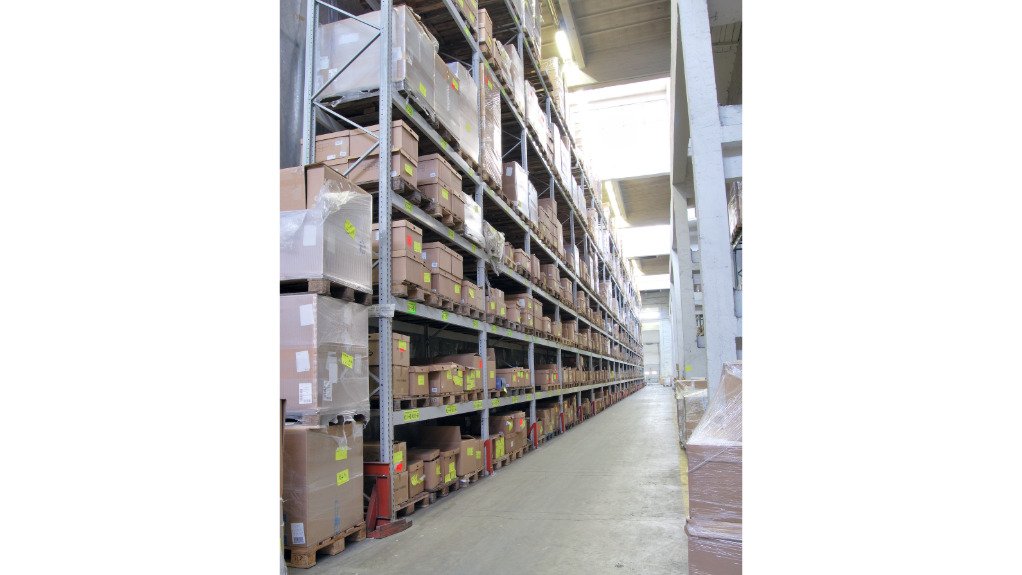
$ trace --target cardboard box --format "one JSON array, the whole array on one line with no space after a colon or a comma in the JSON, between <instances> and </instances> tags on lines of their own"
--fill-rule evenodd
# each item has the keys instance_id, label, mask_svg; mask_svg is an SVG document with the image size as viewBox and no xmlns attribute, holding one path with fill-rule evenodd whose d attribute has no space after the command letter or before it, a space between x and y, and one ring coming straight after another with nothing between
<instances>
[{"instance_id":1,"label":"cardboard box","mask_svg":"<svg viewBox=\"0 0 1022 575\"><path fill-rule=\"evenodd\" d=\"M685 448L688 461L690 515L693 519L709 521L742 522L742 448L740 443L736 445L702 444L695 442L690 439Z\"/></svg>"},{"instance_id":2,"label":"cardboard box","mask_svg":"<svg viewBox=\"0 0 1022 575\"><path fill-rule=\"evenodd\" d=\"M392 476L392 507L396 508L409 500L409 473L407 469L404 471L396 473Z\"/></svg>"},{"instance_id":3,"label":"cardboard box","mask_svg":"<svg viewBox=\"0 0 1022 575\"><path fill-rule=\"evenodd\" d=\"M392 252L391 262L392 266L392 286L399 286L408 283L423 289L431 289L431 276L421 259L413 257L413 253L401 250ZM378 266L374 266L372 278L374 285L379 283L379 277Z\"/></svg>"},{"instance_id":4,"label":"cardboard box","mask_svg":"<svg viewBox=\"0 0 1022 575\"><path fill-rule=\"evenodd\" d=\"M418 460L414 462L409 461L408 470L408 498L413 498L424 491L425 484L424 461Z\"/></svg>"},{"instance_id":5,"label":"cardboard box","mask_svg":"<svg viewBox=\"0 0 1022 575\"><path fill-rule=\"evenodd\" d=\"M531 272L534 277L538 278L541 274L541 266L540 261L537 256L533 254L531 257Z\"/></svg>"},{"instance_id":6,"label":"cardboard box","mask_svg":"<svg viewBox=\"0 0 1022 575\"><path fill-rule=\"evenodd\" d=\"M462 295L462 280L447 272L436 269L433 269L429 277L431 290L443 297L453 301L460 302Z\"/></svg>"},{"instance_id":7,"label":"cardboard box","mask_svg":"<svg viewBox=\"0 0 1022 575\"><path fill-rule=\"evenodd\" d=\"M352 130L345 130L343 131L320 135L315 138L315 162L331 161L340 159L347 160L349 153L349 136Z\"/></svg>"},{"instance_id":8,"label":"cardboard box","mask_svg":"<svg viewBox=\"0 0 1022 575\"><path fill-rule=\"evenodd\" d=\"M506 454L506 444L503 432L493 432L492 419L491 422L491 429L490 433L491 437L492 453L492 459L496 460L503 458Z\"/></svg>"},{"instance_id":9,"label":"cardboard box","mask_svg":"<svg viewBox=\"0 0 1022 575\"><path fill-rule=\"evenodd\" d=\"M427 184L438 184L444 187L448 190L461 190L462 180L461 174L455 170L448 162L445 157L439 154L431 154L418 157L418 182L420 185Z\"/></svg>"},{"instance_id":10,"label":"cardboard box","mask_svg":"<svg viewBox=\"0 0 1022 575\"><path fill-rule=\"evenodd\" d=\"M531 215L530 206L530 185L528 179L528 174L521 165L516 162L508 162L503 164L501 183L501 192L511 203L511 207L515 208L519 213L527 216Z\"/></svg>"},{"instance_id":11,"label":"cardboard box","mask_svg":"<svg viewBox=\"0 0 1022 575\"><path fill-rule=\"evenodd\" d=\"M444 485L450 484L458 480L456 462L456 458L460 448L446 451L441 451L440 460L440 465L443 476L442 481Z\"/></svg>"},{"instance_id":12,"label":"cardboard box","mask_svg":"<svg viewBox=\"0 0 1022 575\"><path fill-rule=\"evenodd\" d=\"M407 471L407 443L403 441L393 442L393 450L392 461L395 472ZM365 461L377 462L381 461L380 444L378 441L366 441L364 444L364 455Z\"/></svg>"},{"instance_id":13,"label":"cardboard box","mask_svg":"<svg viewBox=\"0 0 1022 575\"><path fill-rule=\"evenodd\" d=\"M347 189L349 181L358 184L349 177L346 181L339 172L332 168L321 163L310 164L310 165L284 169L280 170L280 211L304 210L313 207L317 196L323 187L339 186L340 190Z\"/></svg>"},{"instance_id":14,"label":"cardboard box","mask_svg":"<svg viewBox=\"0 0 1022 575\"><path fill-rule=\"evenodd\" d=\"M412 166L418 166L418 155L419 137L409 124L401 120L393 120L392 125L391 153L400 153L411 160ZM354 160L359 158L374 146L376 147L372 152L368 154L367 159L379 155L380 149L377 145L380 125L376 124L366 128L376 136L371 136L359 129L349 130L350 142L348 160ZM413 185L418 184L417 180L412 182Z\"/></svg>"},{"instance_id":15,"label":"cardboard box","mask_svg":"<svg viewBox=\"0 0 1022 575\"><path fill-rule=\"evenodd\" d=\"M462 281L461 298L462 303L475 310L480 312L484 312L485 305L484 290L480 288L474 283L466 279Z\"/></svg>"},{"instance_id":16,"label":"cardboard box","mask_svg":"<svg viewBox=\"0 0 1022 575\"><path fill-rule=\"evenodd\" d=\"M487 313L499 317L506 317L506 311L505 296L503 291L497 288L489 287L487 290Z\"/></svg>"},{"instance_id":17,"label":"cardboard box","mask_svg":"<svg viewBox=\"0 0 1022 575\"><path fill-rule=\"evenodd\" d=\"M392 253L398 251L405 251L411 253L424 260L422 253L422 229L411 222L407 220L398 220L392 221L391 228L391 236L392 240L391 245ZM379 245L379 236L378 223L372 224L372 247L374 256L378 257Z\"/></svg>"},{"instance_id":18,"label":"cardboard box","mask_svg":"<svg viewBox=\"0 0 1022 575\"><path fill-rule=\"evenodd\" d=\"M324 413L369 413L368 330L368 310L366 306L315 294L301 293L280 295L280 374L281 398L285 399L290 413L309 415Z\"/></svg>"},{"instance_id":19,"label":"cardboard box","mask_svg":"<svg viewBox=\"0 0 1022 575\"><path fill-rule=\"evenodd\" d=\"M476 32L479 43L486 46L484 52L488 55L494 55L496 42L493 35L493 29L492 22L486 9L485 8L478 11Z\"/></svg>"},{"instance_id":20,"label":"cardboard box","mask_svg":"<svg viewBox=\"0 0 1022 575\"><path fill-rule=\"evenodd\" d=\"M454 363L446 363L434 364L429 366L428 381L430 395L440 395L463 392L464 382L464 368Z\"/></svg>"},{"instance_id":21,"label":"cardboard box","mask_svg":"<svg viewBox=\"0 0 1022 575\"><path fill-rule=\"evenodd\" d=\"M438 448L443 453L454 453L455 477L462 477L482 470L482 457L483 441L470 436L462 436L459 426L423 426L418 429L415 441L418 447ZM443 473L447 474L450 470L445 466Z\"/></svg>"},{"instance_id":22,"label":"cardboard box","mask_svg":"<svg viewBox=\"0 0 1022 575\"><path fill-rule=\"evenodd\" d=\"M416 160L412 157L400 152L395 152L390 155L390 167L389 174L390 178L400 178L414 188L417 184ZM348 172L348 178L356 184L367 184L379 181L379 156L372 156L365 159Z\"/></svg>"},{"instance_id":23,"label":"cardboard box","mask_svg":"<svg viewBox=\"0 0 1022 575\"><path fill-rule=\"evenodd\" d=\"M440 450L432 448L413 448L408 451L409 462L422 462L424 479L423 486L425 491L434 491L439 489L443 475L440 466Z\"/></svg>"},{"instance_id":24,"label":"cardboard box","mask_svg":"<svg viewBox=\"0 0 1022 575\"><path fill-rule=\"evenodd\" d=\"M341 532L363 521L362 506L362 471L363 459L361 434L356 434L352 423L327 428L300 426L285 426L283 439L285 544L292 547L312 546Z\"/></svg>"},{"instance_id":25,"label":"cardboard box","mask_svg":"<svg viewBox=\"0 0 1022 575\"><path fill-rule=\"evenodd\" d=\"M422 397L429 396L429 376L430 366L410 366L408 374L408 396L413 397Z\"/></svg>"},{"instance_id":26,"label":"cardboard box","mask_svg":"<svg viewBox=\"0 0 1022 575\"><path fill-rule=\"evenodd\" d=\"M690 519L686 523L686 531L688 543L688 554L689 574L694 575L742 575L742 532L741 523L732 523L705 521Z\"/></svg>"},{"instance_id":27,"label":"cardboard box","mask_svg":"<svg viewBox=\"0 0 1022 575\"><path fill-rule=\"evenodd\" d=\"M541 329L546 335L550 335L552 332L552 323L550 318L542 315L541 320Z\"/></svg>"},{"instance_id":28,"label":"cardboard box","mask_svg":"<svg viewBox=\"0 0 1022 575\"><path fill-rule=\"evenodd\" d=\"M496 369L495 352L494 348L487 348L487 360L486 365L488 386L490 390L496 390Z\"/></svg>"},{"instance_id":29,"label":"cardboard box","mask_svg":"<svg viewBox=\"0 0 1022 575\"><path fill-rule=\"evenodd\" d=\"M423 245L423 250L426 255L427 266L433 271L438 270L447 272L459 281L463 279L464 275L463 270L463 256L441 242L431 242Z\"/></svg>"},{"instance_id":30,"label":"cardboard box","mask_svg":"<svg viewBox=\"0 0 1022 575\"><path fill-rule=\"evenodd\" d=\"M409 394L409 387L407 383L409 380L409 367L405 366L397 366L391 365L391 371L392 393L394 398L406 398ZM370 373L378 379L380 376L380 366L369 366ZM374 398L378 397L378 392L373 395Z\"/></svg>"},{"instance_id":31,"label":"cardboard box","mask_svg":"<svg viewBox=\"0 0 1022 575\"><path fill-rule=\"evenodd\" d=\"M436 359L437 362L446 363L454 363L464 368L465 380L464 391L473 391L482 387L484 366L481 357L476 354L461 354L455 355L442 356Z\"/></svg>"},{"instance_id":32,"label":"cardboard box","mask_svg":"<svg viewBox=\"0 0 1022 575\"><path fill-rule=\"evenodd\" d=\"M392 365L408 367L410 364L410 357L411 353L410 344L410 337L396 332L392 332L392 344L391 361ZM370 333L368 337L369 345L369 366L379 366L379 352L380 333Z\"/></svg>"}]
</instances>

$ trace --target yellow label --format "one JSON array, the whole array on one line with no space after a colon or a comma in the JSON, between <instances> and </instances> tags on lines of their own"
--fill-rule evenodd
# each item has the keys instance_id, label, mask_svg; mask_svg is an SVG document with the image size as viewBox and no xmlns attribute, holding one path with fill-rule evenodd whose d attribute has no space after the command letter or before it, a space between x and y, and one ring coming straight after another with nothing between
<instances>
[{"instance_id":1,"label":"yellow label","mask_svg":"<svg viewBox=\"0 0 1022 575\"><path fill-rule=\"evenodd\" d=\"M496 309L496 303L492 301L490 302L489 303L489 309L494 310Z\"/></svg>"},{"instance_id":2,"label":"yellow label","mask_svg":"<svg viewBox=\"0 0 1022 575\"><path fill-rule=\"evenodd\" d=\"M414 175L414 167L409 163L405 163L404 167L404 171L409 175Z\"/></svg>"},{"instance_id":3,"label":"yellow label","mask_svg":"<svg viewBox=\"0 0 1022 575\"><path fill-rule=\"evenodd\" d=\"M501 306L500 311L500 315L501 317L505 317L506 315L506 308L505 306Z\"/></svg>"},{"instance_id":4,"label":"yellow label","mask_svg":"<svg viewBox=\"0 0 1022 575\"><path fill-rule=\"evenodd\" d=\"M449 239L454 239L455 235L454 231L449 229L448 228L447 233Z\"/></svg>"},{"instance_id":5,"label":"yellow label","mask_svg":"<svg viewBox=\"0 0 1022 575\"><path fill-rule=\"evenodd\" d=\"M421 253L422 249L422 246L420 241L414 241L413 244L413 251L416 253Z\"/></svg>"},{"instance_id":6,"label":"yellow label","mask_svg":"<svg viewBox=\"0 0 1022 575\"><path fill-rule=\"evenodd\" d=\"M425 374L418 374L417 377L417 385L420 386L424 386L426 377Z\"/></svg>"},{"instance_id":7,"label":"yellow label","mask_svg":"<svg viewBox=\"0 0 1022 575\"><path fill-rule=\"evenodd\" d=\"M414 111L410 103L406 103L405 108L406 113L410 116L408 117L413 117L414 115Z\"/></svg>"},{"instance_id":8,"label":"yellow label","mask_svg":"<svg viewBox=\"0 0 1022 575\"><path fill-rule=\"evenodd\" d=\"M461 386L463 387L464 380L463 375L459 372L457 373L456 373L453 379L455 385L457 386Z\"/></svg>"},{"instance_id":9,"label":"yellow label","mask_svg":"<svg viewBox=\"0 0 1022 575\"><path fill-rule=\"evenodd\" d=\"M344 229L353 240L356 236L357 229L350 221L350 220L345 219Z\"/></svg>"},{"instance_id":10,"label":"yellow label","mask_svg":"<svg viewBox=\"0 0 1022 575\"><path fill-rule=\"evenodd\" d=\"M457 476L456 475L456 466L454 462L450 462L452 463L449 463L449 474L451 475L452 479Z\"/></svg>"},{"instance_id":11,"label":"yellow label","mask_svg":"<svg viewBox=\"0 0 1022 575\"><path fill-rule=\"evenodd\" d=\"M459 284L455 284L454 287L454 291L456 294L460 294L461 292L461 285Z\"/></svg>"},{"instance_id":12,"label":"yellow label","mask_svg":"<svg viewBox=\"0 0 1022 575\"><path fill-rule=\"evenodd\" d=\"M423 279L424 283L429 284L431 283L431 273L429 272L424 272L423 277Z\"/></svg>"},{"instance_id":13,"label":"yellow label","mask_svg":"<svg viewBox=\"0 0 1022 575\"><path fill-rule=\"evenodd\" d=\"M445 411L448 415L457 413L457 404L454 404L446 406Z\"/></svg>"},{"instance_id":14,"label":"yellow label","mask_svg":"<svg viewBox=\"0 0 1022 575\"><path fill-rule=\"evenodd\" d=\"M495 398L491 400L491 407L498 407L499 405L499 399L497 398Z\"/></svg>"},{"instance_id":15,"label":"yellow label","mask_svg":"<svg viewBox=\"0 0 1022 575\"><path fill-rule=\"evenodd\" d=\"M437 477L441 476L441 466L439 462L435 464L435 476L437 476Z\"/></svg>"},{"instance_id":16,"label":"yellow label","mask_svg":"<svg viewBox=\"0 0 1022 575\"><path fill-rule=\"evenodd\" d=\"M341 357L341 362L344 366L349 368L349 369L353 368L353 356L346 353L342 352Z\"/></svg>"},{"instance_id":17,"label":"yellow label","mask_svg":"<svg viewBox=\"0 0 1022 575\"><path fill-rule=\"evenodd\" d=\"M419 418L419 409L412 409L404 411L403 416L403 421L408 422L417 421Z\"/></svg>"},{"instance_id":18,"label":"yellow label","mask_svg":"<svg viewBox=\"0 0 1022 575\"><path fill-rule=\"evenodd\" d=\"M449 192L446 188L441 188L441 195L443 199L449 199Z\"/></svg>"},{"instance_id":19,"label":"yellow label","mask_svg":"<svg viewBox=\"0 0 1022 575\"><path fill-rule=\"evenodd\" d=\"M464 1L462 0L458 0L459 6L463 8L464 8Z\"/></svg>"},{"instance_id":20,"label":"yellow label","mask_svg":"<svg viewBox=\"0 0 1022 575\"><path fill-rule=\"evenodd\" d=\"M427 92L426 87L421 81L419 84L419 90L422 95L422 96L426 97L427 96Z\"/></svg>"},{"instance_id":21,"label":"yellow label","mask_svg":"<svg viewBox=\"0 0 1022 575\"><path fill-rule=\"evenodd\" d=\"M474 329L478 329L479 325L479 321L474 319L472 324Z\"/></svg>"},{"instance_id":22,"label":"yellow label","mask_svg":"<svg viewBox=\"0 0 1022 575\"><path fill-rule=\"evenodd\" d=\"M336 479L337 485L342 485L346 484L349 480L349 470L346 469L336 474Z\"/></svg>"},{"instance_id":23,"label":"yellow label","mask_svg":"<svg viewBox=\"0 0 1022 575\"><path fill-rule=\"evenodd\" d=\"M475 297L475 291L473 288L469 288L469 297L474 299Z\"/></svg>"},{"instance_id":24,"label":"yellow label","mask_svg":"<svg viewBox=\"0 0 1022 575\"><path fill-rule=\"evenodd\" d=\"M416 486L420 484L424 478L424 476L420 477L413 474L410 478L411 485Z\"/></svg>"},{"instance_id":25,"label":"yellow label","mask_svg":"<svg viewBox=\"0 0 1022 575\"><path fill-rule=\"evenodd\" d=\"M495 371L491 370L489 376L491 378L495 378Z\"/></svg>"},{"instance_id":26,"label":"yellow label","mask_svg":"<svg viewBox=\"0 0 1022 575\"><path fill-rule=\"evenodd\" d=\"M398 342L398 347L399 351L407 351L407 342L401 341Z\"/></svg>"},{"instance_id":27,"label":"yellow label","mask_svg":"<svg viewBox=\"0 0 1022 575\"><path fill-rule=\"evenodd\" d=\"M692 371L693 368L692 367L690 364L686 364L685 367L684 371L689 372L687 371Z\"/></svg>"},{"instance_id":28,"label":"yellow label","mask_svg":"<svg viewBox=\"0 0 1022 575\"><path fill-rule=\"evenodd\" d=\"M411 211L412 213L412 205L410 201L406 200L405 199L403 206L405 211L410 213Z\"/></svg>"},{"instance_id":29,"label":"yellow label","mask_svg":"<svg viewBox=\"0 0 1022 575\"><path fill-rule=\"evenodd\" d=\"M476 387L474 379L469 379L466 383L465 389L468 391L474 390Z\"/></svg>"},{"instance_id":30,"label":"yellow label","mask_svg":"<svg viewBox=\"0 0 1022 575\"><path fill-rule=\"evenodd\" d=\"M473 456L474 454L474 448L470 447L468 447L467 450L467 455L469 456Z\"/></svg>"},{"instance_id":31,"label":"yellow label","mask_svg":"<svg viewBox=\"0 0 1022 575\"><path fill-rule=\"evenodd\" d=\"M473 402L473 409L482 409L482 400L476 400L474 401Z\"/></svg>"},{"instance_id":32,"label":"yellow label","mask_svg":"<svg viewBox=\"0 0 1022 575\"><path fill-rule=\"evenodd\" d=\"M447 142L443 139L441 139L440 144L442 150L446 151L447 147Z\"/></svg>"},{"instance_id":33,"label":"yellow label","mask_svg":"<svg viewBox=\"0 0 1022 575\"><path fill-rule=\"evenodd\" d=\"M341 461L347 459L348 449L347 447L338 447L335 451L335 461Z\"/></svg>"},{"instance_id":34,"label":"yellow label","mask_svg":"<svg viewBox=\"0 0 1022 575\"><path fill-rule=\"evenodd\" d=\"M446 379L451 380L453 379L452 370L448 369L445 373L446 373Z\"/></svg>"},{"instance_id":35,"label":"yellow label","mask_svg":"<svg viewBox=\"0 0 1022 575\"><path fill-rule=\"evenodd\" d=\"M406 306L407 312L411 314L415 314L417 310L416 302L408 301Z\"/></svg>"},{"instance_id":36,"label":"yellow label","mask_svg":"<svg viewBox=\"0 0 1022 575\"><path fill-rule=\"evenodd\" d=\"M449 317L449 315L447 311L442 311L441 313L441 317L442 321L448 321Z\"/></svg>"},{"instance_id":37,"label":"yellow label","mask_svg":"<svg viewBox=\"0 0 1022 575\"><path fill-rule=\"evenodd\" d=\"M404 459L404 453L401 451L396 451L398 452L394 452L393 459L393 463L396 465L402 463Z\"/></svg>"},{"instance_id":38,"label":"yellow label","mask_svg":"<svg viewBox=\"0 0 1022 575\"><path fill-rule=\"evenodd\" d=\"M456 78L452 80L451 84L455 91L460 91L460 84Z\"/></svg>"}]
</instances>

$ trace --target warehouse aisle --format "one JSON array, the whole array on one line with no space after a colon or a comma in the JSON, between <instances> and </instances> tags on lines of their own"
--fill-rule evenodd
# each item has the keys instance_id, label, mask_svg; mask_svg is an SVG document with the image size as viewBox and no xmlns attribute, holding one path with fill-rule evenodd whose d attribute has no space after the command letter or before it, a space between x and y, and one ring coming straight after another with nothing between
<instances>
[{"instance_id":1,"label":"warehouse aisle","mask_svg":"<svg viewBox=\"0 0 1022 575\"><path fill-rule=\"evenodd\" d=\"M650 385L497 473L412 516L414 525L404 532L383 540L366 540L353 545L338 556L322 557L314 568L290 570L309 575L443 573L448 575L487 574L675 574L688 572L673 389Z\"/></svg>"}]
</instances>

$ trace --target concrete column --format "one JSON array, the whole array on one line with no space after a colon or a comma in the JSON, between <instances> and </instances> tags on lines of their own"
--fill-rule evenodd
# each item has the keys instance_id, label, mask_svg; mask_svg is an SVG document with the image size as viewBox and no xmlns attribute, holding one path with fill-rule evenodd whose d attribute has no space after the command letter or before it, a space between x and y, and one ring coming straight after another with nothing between
<instances>
[{"instance_id":1,"label":"concrete column","mask_svg":"<svg viewBox=\"0 0 1022 575\"><path fill-rule=\"evenodd\" d=\"M672 208L671 212L673 239L673 247L671 255L672 287L671 293L678 315L672 317L675 321L675 348L679 352L675 354L682 378L706 377L706 358L705 351L697 346L697 331L693 290L693 267L687 210L688 206L685 194L676 186L672 186ZM691 195L691 182L686 187Z\"/></svg>"},{"instance_id":2,"label":"concrete column","mask_svg":"<svg viewBox=\"0 0 1022 575\"><path fill-rule=\"evenodd\" d=\"M723 363L736 360L736 344L737 324L734 307L733 272L726 200L720 117L716 88L709 20L706 0L677 0L681 59L687 108L688 124L692 146L691 172L696 210L700 253L708 380L712 391L716 387ZM687 142L674 140L675 151L686 146Z\"/></svg>"}]
</instances>

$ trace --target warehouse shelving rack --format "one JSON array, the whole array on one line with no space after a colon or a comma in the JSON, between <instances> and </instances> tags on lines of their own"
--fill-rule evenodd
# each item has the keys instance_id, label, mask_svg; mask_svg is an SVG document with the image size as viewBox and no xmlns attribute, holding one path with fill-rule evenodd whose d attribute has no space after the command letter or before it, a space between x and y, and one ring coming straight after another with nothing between
<instances>
[{"instance_id":1,"label":"warehouse shelving rack","mask_svg":"<svg viewBox=\"0 0 1022 575\"><path fill-rule=\"evenodd\" d=\"M574 292L582 290L598 305L604 321L595 323L487 253L482 248L397 194L391 187L390 162L381 161L376 202L380 234L378 263L379 301L371 313L378 325L380 366L391 366L391 339L396 324L406 331L437 329L456 341L475 341L480 357L487 358L487 346L525 347L532 382L538 345L546 356L555 354L559 382L563 382L562 352L574 354L577 367L609 369L641 368L640 343L633 332L618 340L605 323L609 319L628 325L559 258L555 250L543 242L439 133L417 107L417 96L392 82L391 42L394 0L380 0L380 26L371 25L347 11L322 0L307 0L303 142L303 163L313 164L317 124L324 124L329 130L355 128L377 139L377 144L348 167L348 173L376 149L384 158L391 148L391 121L395 114L413 126L420 136L420 146L435 147L474 189L474 199L482 208L497 207L507 235L522 238L523 250L556 264L563 276L570 278ZM390 289L392 275L390 230L394 212L401 214L423 228L424 234L446 242L465 256L466 271L474 260L477 284L483 290L488 284L515 285L541 300L544 308L552 307L554 320L568 316L613 341L627 356L623 359L585 350L540 336L526 334L392 295ZM382 128L375 134L319 97L326 88L314 89L316 35L324 9L336 17L353 18L378 31L366 45L356 48L350 60L326 83L334 82L365 50L381 49L378 90L371 95L378 104L377 124ZM528 130L527 115L520 114L508 90L481 54L474 35L451 0L441 0L446 8L444 33L437 35L446 56L453 49L471 63L472 74L478 86L484 68L500 89L504 109L510 110L521 135L521 164L528 169L530 145L549 181L548 192L552 198L560 191L558 218L567 221L571 244L577 248L581 238L583 253L595 252L600 280L612 280L618 307L637 326L637 311L611 270L607 258L617 256L599 251L593 234L571 196L541 153L539 144ZM378 422L382 462L392 469L392 442L396 425L480 411L482 440L489 437L489 409L528 402L530 421L536 422L536 400L575 394L579 404L585 391L595 398L595 389L606 388L617 391L640 383L639 377L502 397L490 397L488 386L482 385L483 399L450 405L394 410L391 370L381 368L378 380L379 408L371 413L371 421ZM536 58L509 1L505 0L507 15L491 14L495 26L513 23L521 53L528 53L545 94L549 94ZM572 142L571 153L591 206L596 208L598 191L591 188ZM571 138L568 125L547 96L546 119L556 119ZM480 109L480 156L485 117ZM483 208L484 217L491 222L491 215ZM487 265L493 270L493 277L487 277ZM576 223L583 234L576 236Z\"/></svg>"}]
</instances>

